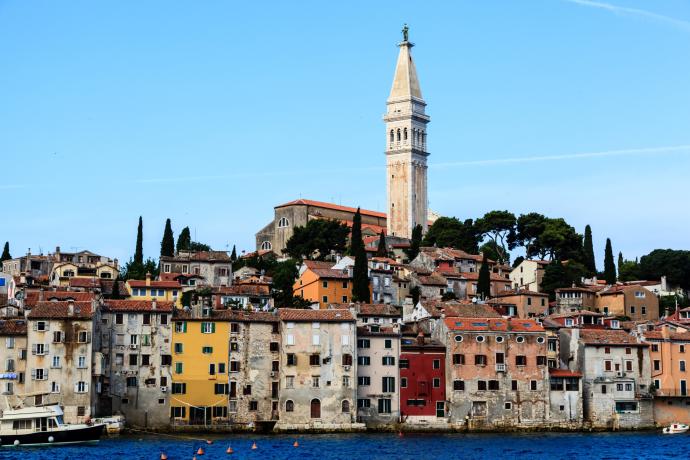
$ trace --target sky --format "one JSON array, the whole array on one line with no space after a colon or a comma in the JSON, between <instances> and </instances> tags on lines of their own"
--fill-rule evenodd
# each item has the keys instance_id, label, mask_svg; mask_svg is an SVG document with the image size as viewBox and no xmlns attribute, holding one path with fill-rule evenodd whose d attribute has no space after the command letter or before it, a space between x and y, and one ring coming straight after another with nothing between
<instances>
[{"instance_id":1,"label":"sky","mask_svg":"<svg viewBox=\"0 0 690 460\"><path fill-rule=\"evenodd\" d=\"M254 234L272 219L274 206L301 197L378 210L385 210L385 130L382 117L393 76L402 24L409 24L415 62L431 122L428 128L430 209L442 215L474 219L495 208L564 218L580 232L590 223L600 266L606 237L612 238L614 252L631 259L657 248L690 249L688 186L690 157L690 3L686 0L633 1L543 0L320 2L32 1L0 0L0 192L4 208L0 240L9 240L13 255L83 248L125 261L134 252L137 218L144 216L144 255L157 257L166 217L171 219L175 234L188 225L195 239L218 249L254 250Z\"/></svg>"}]
</instances>

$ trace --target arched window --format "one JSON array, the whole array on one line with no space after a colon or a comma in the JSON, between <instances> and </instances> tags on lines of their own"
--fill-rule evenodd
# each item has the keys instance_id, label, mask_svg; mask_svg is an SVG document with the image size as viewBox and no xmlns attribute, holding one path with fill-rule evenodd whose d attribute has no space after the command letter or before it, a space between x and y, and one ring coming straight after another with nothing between
<instances>
[{"instance_id":1,"label":"arched window","mask_svg":"<svg viewBox=\"0 0 690 460\"><path fill-rule=\"evenodd\" d=\"M294 410L294 402L291 400L287 400L285 404L285 408L286 412L293 412Z\"/></svg>"},{"instance_id":2,"label":"arched window","mask_svg":"<svg viewBox=\"0 0 690 460\"><path fill-rule=\"evenodd\" d=\"M316 399L312 399L311 401L310 408L310 412L311 418L316 419L321 418L321 405L320 400Z\"/></svg>"},{"instance_id":3,"label":"arched window","mask_svg":"<svg viewBox=\"0 0 690 460\"><path fill-rule=\"evenodd\" d=\"M393 143L394 141L394 130L391 129L390 132L390 143Z\"/></svg>"},{"instance_id":4,"label":"arched window","mask_svg":"<svg viewBox=\"0 0 690 460\"><path fill-rule=\"evenodd\" d=\"M400 142L401 138L401 130L399 129L397 129L397 141Z\"/></svg>"},{"instance_id":5,"label":"arched window","mask_svg":"<svg viewBox=\"0 0 690 460\"><path fill-rule=\"evenodd\" d=\"M287 227L289 226L289 222L287 218L286 217L282 217L279 221L278 223L278 227L281 228Z\"/></svg>"},{"instance_id":6,"label":"arched window","mask_svg":"<svg viewBox=\"0 0 690 460\"><path fill-rule=\"evenodd\" d=\"M407 128L404 128L403 133L403 138L406 142L408 139L408 132Z\"/></svg>"},{"instance_id":7,"label":"arched window","mask_svg":"<svg viewBox=\"0 0 690 460\"><path fill-rule=\"evenodd\" d=\"M261 243L261 250L270 250L272 249L272 245L269 241L265 241Z\"/></svg>"},{"instance_id":8,"label":"arched window","mask_svg":"<svg viewBox=\"0 0 690 460\"><path fill-rule=\"evenodd\" d=\"M350 402L347 400L343 400L341 405L342 409L342 413L350 413Z\"/></svg>"}]
</instances>

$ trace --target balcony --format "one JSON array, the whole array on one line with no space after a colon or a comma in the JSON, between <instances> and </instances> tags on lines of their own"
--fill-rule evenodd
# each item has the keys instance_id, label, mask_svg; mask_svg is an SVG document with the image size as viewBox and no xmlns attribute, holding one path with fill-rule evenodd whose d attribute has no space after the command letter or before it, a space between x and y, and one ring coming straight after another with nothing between
<instances>
[{"instance_id":1,"label":"balcony","mask_svg":"<svg viewBox=\"0 0 690 460\"><path fill-rule=\"evenodd\" d=\"M506 364L504 363L496 363L495 366L496 372L501 372L505 373L506 371Z\"/></svg>"}]
</instances>

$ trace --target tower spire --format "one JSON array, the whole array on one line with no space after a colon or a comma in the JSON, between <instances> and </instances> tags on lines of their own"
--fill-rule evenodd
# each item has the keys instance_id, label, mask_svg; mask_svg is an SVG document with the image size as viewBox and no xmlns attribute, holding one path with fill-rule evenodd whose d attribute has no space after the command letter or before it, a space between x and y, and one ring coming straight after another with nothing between
<instances>
[{"instance_id":1,"label":"tower spire","mask_svg":"<svg viewBox=\"0 0 690 460\"><path fill-rule=\"evenodd\" d=\"M409 29L406 23L402 29L403 41L398 44L400 48L393 83L389 97L389 102L393 100L405 98L415 98L422 99L421 91L415 65L410 51L415 44L409 41Z\"/></svg>"}]
</instances>

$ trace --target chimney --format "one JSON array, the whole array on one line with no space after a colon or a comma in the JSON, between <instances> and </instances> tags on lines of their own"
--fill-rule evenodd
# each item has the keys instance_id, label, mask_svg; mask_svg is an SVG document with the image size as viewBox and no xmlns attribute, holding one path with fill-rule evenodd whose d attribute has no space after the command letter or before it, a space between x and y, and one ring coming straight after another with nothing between
<instances>
[{"instance_id":1,"label":"chimney","mask_svg":"<svg viewBox=\"0 0 690 460\"><path fill-rule=\"evenodd\" d=\"M74 315L74 302L70 300L69 302L68 300L68 311L67 313L69 317L75 316Z\"/></svg>"},{"instance_id":2,"label":"chimney","mask_svg":"<svg viewBox=\"0 0 690 460\"><path fill-rule=\"evenodd\" d=\"M666 275L662 275L661 278L660 285L661 283L660 289L662 292L667 291L668 291L667 286L667 279Z\"/></svg>"},{"instance_id":3,"label":"chimney","mask_svg":"<svg viewBox=\"0 0 690 460\"><path fill-rule=\"evenodd\" d=\"M44 290L42 287L39 291L39 301L44 301Z\"/></svg>"},{"instance_id":4,"label":"chimney","mask_svg":"<svg viewBox=\"0 0 690 460\"><path fill-rule=\"evenodd\" d=\"M661 334L663 339L669 339L670 337L670 330L668 326L669 325L663 325L661 328Z\"/></svg>"},{"instance_id":5,"label":"chimney","mask_svg":"<svg viewBox=\"0 0 690 460\"><path fill-rule=\"evenodd\" d=\"M421 346L425 345L424 344L424 334L421 330L417 336L417 344Z\"/></svg>"},{"instance_id":6,"label":"chimney","mask_svg":"<svg viewBox=\"0 0 690 460\"><path fill-rule=\"evenodd\" d=\"M151 304L151 308L152 310L156 310L157 308L157 303L156 299L153 299Z\"/></svg>"},{"instance_id":7,"label":"chimney","mask_svg":"<svg viewBox=\"0 0 690 460\"><path fill-rule=\"evenodd\" d=\"M146 285L147 287L151 285L151 274L152 273L148 272L146 274Z\"/></svg>"}]
</instances>

